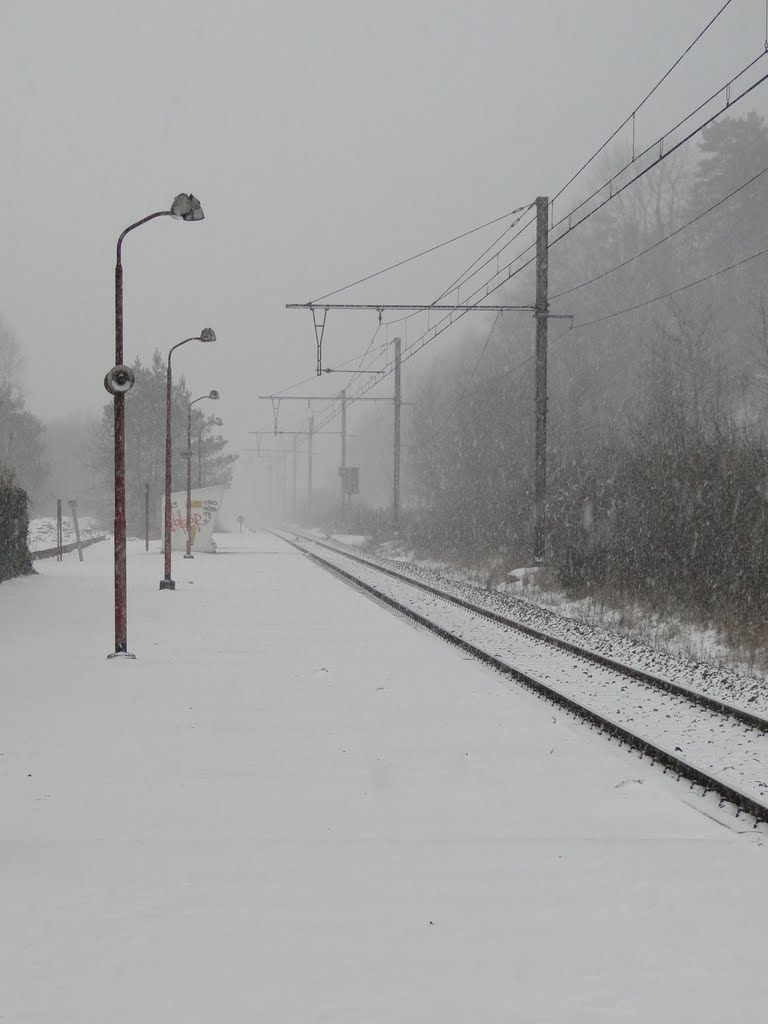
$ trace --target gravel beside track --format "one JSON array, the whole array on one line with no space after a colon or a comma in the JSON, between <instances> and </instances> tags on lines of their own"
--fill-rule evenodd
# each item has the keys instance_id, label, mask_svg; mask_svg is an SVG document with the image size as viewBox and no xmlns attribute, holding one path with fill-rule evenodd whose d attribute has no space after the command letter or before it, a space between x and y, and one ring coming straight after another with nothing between
<instances>
[{"instance_id":1,"label":"gravel beside track","mask_svg":"<svg viewBox=\"0 0 768 1024\"><path fill-rule=\"evenodd\" d=\"M355 552L347 552L304 535L299 542L303 549L326 564L348 574L390 600L521 675L539 683L627 733L690 767L696 773L733 789L758 805L768 804L768 734L759 719L754 726L696 704L684 694L662 692L623 672L620 668L597 664L590 657L563 650L542 639L525 634L511 624L490 620L481 608L472 610L415 586L415 581L386 574Z\"/></svg>"},{"instance_id":2,"label":"gravel beside track","mask_svg":"<svg viewBox=\"0 0 768 1024\"><path fill-rule=\"evenodd\" d=\"M680 686L702 693L768 719L768 687L763 680L730 669L677 657L652 648L625 635L565 617L526 600L487 589L410 561L391 558L355 548L349 552L413 579L438 588L518 623L535 629L584 649L641 670ZM332 545L341 551L346 546L334 540Z\"/></svg>"}]
</instances>

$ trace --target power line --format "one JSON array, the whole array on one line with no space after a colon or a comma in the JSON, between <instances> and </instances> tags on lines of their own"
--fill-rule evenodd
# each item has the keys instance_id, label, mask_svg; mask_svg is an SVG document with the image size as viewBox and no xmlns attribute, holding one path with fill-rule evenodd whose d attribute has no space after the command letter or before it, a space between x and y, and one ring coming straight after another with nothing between
<instances>
[{"instance_id":1,"label":"power line","mask_svg":"<svg viewBox=\"0 0 768 1024\"><path fill-rule=\"evenodd\" d=\"M436 305L439 301L452 292L456 287L460 288L468 282L490 263L498 260L502 253L512 245L530 225L536 223L536 215L525 222L520 229L503 245L501 249L482 263L471 274L472 267L477 263L500 242L504 236L500 236L494 244L481 253L474 262L470 263L466 270L439 295L432 304ZM509 225L514 228L523 219L519 216L514 224ZM531 208L528 207L525 213Z\"/></svg>"},{"instance_id":2,"label":"power line","mask_svg":"<svg viewBox=\"0 0 768 1024\"><path fill-rule=\"evenodd\" d=\"M444 415L426 440L421 443L420 447L429 442L442 428L445 424L453 415L470 392L471 385L497 326L502 314L500 310L494 320L484 344L476 361L472 371L460 394L449 411Z\"/></svg>"},{"instance_id":3,"label":"power line","mask_svg":"<svg viewBox=\"0 0 768 1024\"><path fill-rule=\"evenodd\" d=\"M386 326L394 326L401 323L405 323L411 319L425 312L429 313L431 307L435 306L458 285L464 284L477 274L501 255L531 224L535 223L535 216L525 223L520 230L514 235L495 253L472 273L469 273L475 265L481 259L497 245L508 231L513 229L522 220L521 216L500 234L496 240L467 267L465 271L448 286L440 295L435 298L428 308L415 313L410 313L402 317L384 322ZM531 204L524 212L528 210L535 204Z\"/></svg>"},{"instance_id":4,"label":"power line","mask_svg":"<svg viewBox=\"0 0 768 1024\"><path fill-rule=\"evenodd\" d=\"M418 259L448 245L463 239L510 216L514 215L529 208L529 206L522 206L493 219L411 256L401 260L323 295L311 302L318 303L337 294Z\"/></svg>"},{"instance_id":5,"label":"power line","mask_svg":"<svg viewBox=\"0 0 768 1024\"><path fill-rule=\"evenodd\" d=\"M569 224L568 228L550 243L550 247L560 241L583 223L596 212L643 176L691 139L719 116L742 99L766 80L768 75L762 77L742 91L735 99L730 99L730 86L741 77L766 54L762 54L752 61L724 86L719 89L706 101L698 106L672 129L664 134L656 143L646 149L641 156L646 154L658 144L660 149L659 157L615 191L611 190L611 195L583 217L575 225ZM724 91L726 95L726 101L724 106L700 124L686 136L664 153L663 144L668 135L675 131L721 93ZM512 273L512 265L525 256L534 246L529 246L484 283L471 293L470 299L484 291L480 297L474 305L478 305L485 298L522 271L533 262L533 257ZM450 313L409 345L403 356L403 361L407 361L421 349L464 315L466 310L458 312L454 320L454 314ZM565 190L614 137L616 133L613 133L593 156L570 180L557 194L555 198L559 197ZM629 122L634 114L653 93L679 62L682 56L658 82L643 101L623 123L622 127ZM722 13L731 1L727 1L685 52L689 52L692 47ZM590 197L572 210L570 216L598 194L606 186L604 185ZM377 383L373 381L358 391L354 396L350 396L350 400L363 394ZM490 283L506 271L507 277L493 285ZM386 363L384 376L388 376L395 368ZM325 422L329 422L338 412L331 414ZM630 310L616 312L610 316L618 315L622 312L629 312ZM610 184L615 179L611 179L605 184ZM562 218L557 224L561 223L567 218ZM733 268L725 268L720 273ZM690 287L699 282L692 282ZM659 296L655 301L666 296ZM389 371L386 366L390 366Z\"/></svg>"},{"instance_id":6,"label":"power line","mask_svg":"<svg viewBox=\"0 0 768 1024\"><path fill-rule=\"evenodd\" d=\"M434 333L432 338L427 338L428 331L413 342L402 356L401 362L405 362L455 322L452 318L454 314L450 312L430 330ZM374 386L376 381L361 388L358 392L351 396L348 395L348 402L353 401L364 394ZM394 364L386 363L383 369L382 379L394 372ZM321 426L330 421L338 414L338 410L332 413L322 422ZM461 310L455 319L458 319L465 315L470 309ZM485 296L481 295L474 304L476 308ZM474 294L482 290L482 286Z\"/></svg>"},{"instance_id":7,"label":"power line","mask_svg":"<svg viewBox=\"0 0 768 1024\"><path fill-rule=\"evenodd\" d=\"M640 303L570 327L550 342L550 348L556 345L568 335L575 331L599 324L613 318L624 315L673 296L742 266L763 255L768 253L767 247L737 262L680 287ZM488 386L488 380L484 381L473 390L468 389L481 360L478 360L469 381L449 412L442 418L436 430L432 431L428 437L413 448L419 449L430 443L450 417L454 414L460 403L470 395ZM534 360L536 354L531 354L504 372L492 378L492 383L506 378ZM480 357L484 354L488 342L487 340Z\"/></svg>"},{"instance_id":8,"label":"power line","mask_svg":"<svg viewBox=\"0 0 768 1024\"><path fill-rule=\"evenodd\" d=\"M636 115L724 12L733 0L727 0L721 7L627 117L575 173L553 198L553 202L562 195L565 191L595 159L627 124L634 119ZM323 295L312 301L317 302L395 269L466 237L505 218L529 209L531 205L518 208L445 241L363 277ZM768 50L768 24L766 38L766 50ZM452 290L452 285L447 290Z\"/></svg>"},{"instance_id":9,"label":"power line","mask_svg":"<svg viewBox=\"0 0 768 1024\"><path fill-rule=\"evenodd\" d=\"M723 86L719 87L712 95L688 114L671 129L666 132L658 139L644 150L636 159L643 157L658 145L659 149L659 156L616 190L611 189L609 196L588 212L575 225L570 222L572 215L597 196L607 185L611 185L616 177L631 166L632 161L626 165L612 178L575 207L571 212L560 219L553 227L556 227L568 220L568 227L549 243L550 248L580 226L595 213L688 142L724 112L734 106L748 94L768 79L768 75L763 76L743 90L739 95L731 100L729 87L741 77L766 55L765 51L749 63ZM670 148L664 151L664 141L671 135L723 92L725 92L725 102L723 106ZM476 295L484 288L486 297L520 273L534 261L535 255L512 273L511 266L534 248L533 244L525 249L499 271L470 295L470 299ZM448 314L449 323L438 330L434 327L428 329L421 337L422 339L433 330L435 335L429 340L433 340L448 326L455 322L451 318L454 314ZM422 348L428 341L418 344L418 340L407 347L406 359ZM490 287L490 282L505 271L509 271L505 279ZM476 270L476 274L491 261L497 257L498 253ZM459 313L455 319L459 319L466 310ZM513 241L509 240L499 253ZM445 317L437 323L444 324ZM662 79L652 91L656 90ZM529 225L526 224L520 233ZM557 194L561 195L564 189ZM406 316L403 320L410 319Z\"/></svg>"},{"instance_id":10,"label":"power line","mask_svg":"<svg viewBox=\"0 0 768 1024\"><path fill-rule=\"evenodd\" d=\"M505 244L493 257L467 277L472 268L485 256L498 245L506 233L514 228L531 208L534 204L530 204L521 216L502 232L494 242L470 264L468 268L457 278L433 301L432 305L436 305L457 286L459 287L473 276L477 274L485 266L494 259L523 233L529 225L535 222L535 217L530 220L511 238Z\"/></svg>"},{"instance_id":11,"label":"power line","mask_svg":"<svg viewBox=\"0 0 768 1024\"><path fill-rule=\"evenodd\" d=\"M572 176L555 195L552 200L552 205L567 189L609 144L624 127L632 121L634 121L635 116L657 90L675 69L690 52L723 13L730 4L732 0L726 0L726 1L717 12L709 21L689 45L670 67L661 77L641 101L625 119L598 148L589 158ZM692 117L701 109L714 99L719 93L729 89L732 84L755 64L760 59L768 52L768 20L766 21L766 41L765 52L749 64L724 86L719 89L702 104L688 115L672 129L641 153L636 157L634 150L634 124L633 127L633 151L632 160L623 168L617 173L620 174L639 158L646 154L657 145L662 145L665 138ZM597 195L606 186L604 185L570 212L569 216L570 216ZM520 253L516 259L520 259L535 246L533 244ZM439 299L444 297L452 289L456 282L452 282L454 283L434 301L439 301ZM533 262L533 258L517 270L517 273L523 270ZM639 175L634 178L626 185L633 183L636 179L642 175ZM654 162L647 170L661 161L659 160ZM726 107L731 104L729 96L726 105ZM588 218L587 217L578 222L581 223ZM560 223L566 218L560 218L562 219L556 223ZM746 92L737 98L737 100L747 93ZM767 6L766 17L768 18L768 8ZM706 126L706 124L701 126L698 130ZM674 148L679 148L680 143ZM686 138L683 143L689 140ZM614 195L619 195L617 191ZM569 227L569 231L574 229ZM486 261L485 266L490 261ZM483 268L482 267L477 269L478 271ZM762 84L759 82L754 85ZM587 215L591 217L591 213ZM558 237L555 241L559 241ZM407 317L401 319L409 319ZM557 226L555 223L553 227ZM512 263L516 261L513 259ZM599 205L604 205L604 203ZM595 208L599 209L600 207Z\"/></svg>"},{"instance_id":12,"label":"power line","mask_svg":"<svg viewBox=\"0 0 768 1024\"><path fill-rule=\"evenodd\" d=\"M303 380L290 385L274 393L274 397L278 397L295 388L312 381L316 380L318 375L315 372L313 375ZM339 369L344 367L358 359L357 354L339 365ZM370 351L373 339L372 339L366 352ZM381 346L382 348L387 346Z\"/></svg>"},{"instance_id":13,"label":"power line","mask_svg":"<svg viewBox=\"0 0 768 1024\"><path fill-rule=\"evenodd\" d=\"M347 387L352 386L357 378L359 377L364 362L370 352L376 338L381 327L381 323L378 323L371 337L367 347L360 359L355 374L348 383Z\"/></svg>"},{"instance_id":14,"label":"power line","mask_svg":"<svg viewBox=\"0 0 768 1024\"><path fill-rule=\"evenodd\" d=\"M736 269L768 253L768 246L745 258L677 288L634 305L573 326L558 337L557 341L573 331L577 331L629 313L681 293L691 288ZM516 369L533 359L533 355L512 369ZM415 351L403 356L403 362L413 355ZM335 413L322 423L330 422L337 413ZM363 394L373 385L369 385L359 393ZM506 377L513 371L508 371L501 377ZM388 376L394 369L391 369L383 375Z\"/></svg>"},{"instance_id":15,"label":"power line","mask_svg":"<svg viewBox=\"0 0 768 1024\"><path fill-rule=\"evenodd\" d=\"M700 284L713 279L723 274L740 267L763 255L768 253L767 247L743 259L721 269L701 277L696 280L650 299L618 311L613 312L589 321L574 325L572 330L580 330L639 309L680 293Z\"/></svg>"},{"instance_id":16,"label":"power line","mask_svg":"<svg viewBox=\"0 0 768 1024\"><path fill-rule=\"evenodd\" d=\"M620 132L626 126L635 119L636 115L663 83L691 51L722 14L733 0L727 0L678 58L656 83L641 101L624 120L580 167L553 198L552 202L558 199ZM768 24L766 34L766 50L768 50Z\"/></svg>"},{"instance_id":17,"label":"power line","mask_svg":"<svg viewBox=\"0 0 768 1024\"><path fill-rule=\"evenodd\" d=\"M551 301L563 297L590 285L629 265L634 261L675 237L717 209L768 172L768 167L766 167L707 209L651 245L624 261L587 280L551 296Z\"/></svg>"},{"instance_id":18,"label":"power line","mask_svg":"<svg viewBox=\"0 0 768 1024\"><path fill-rule=\"evenodd\" d=\"M550 342L550 348L556 345L568 335L574 332L631 312L673 296L742 266L763 255L768 253L767 247L741 260L680 287L640 303L573 326L565 330L556 338ZM414 447L419 448L429 443L436 435L443 424L452 416L459 404L471 394L479 391L488 386L488 380L484 381L472 390L468 390L472 377L455 404L442 420L438 429L432 432L425 441ZM492 378L492 383L506 378L534 360L536 354L531 354L504 372Z\"/></svg>"},{"instance_id":19,"label":"power line","mask_svg":"<svg viewBox=\"0 0 768 1024\"><path fill-rule=\"evenodd\" d=\"M492 257L479 267L468 278L467 276L474 266L504 238L504 236L515 228L534 204L531 203L526 206L519 208L504 216L510 216L516 213L521 213L521 215L503 230L490 246L485 249L465 270L461 275L457 278L442 292L433 301L429 306L434 306L450 293L457 284L466 283L464 279L469 280L484 268L489 263L498 258L499 255L521 235L534 220L530 220L497 251ZM424 308L426 309L408 313L403 316L390 320L384 321L384 326L388 327L406 323L413 318L423 314L425 312L429 313L429 308ZM332 296L346 289L342 288L321 297L313 302L320 302L324 299ZM356 284L371 279L368 277L345 287L352 287ZM480 227L485 227L498 221L491 221ZM368 349L361 360L361 365L368 353ZM392 269L403 264L396 264L391 267L385 269ZM456 236L459 238L466 237L466 235ZM385 270L376 273L383 273L387 270ZM451 244L448 242L441 245ZM468 232L465 234L470 234L473 232ZM481 230L479 228L472 230ZM453 239L449 241L454 241L457 239ZM410 259L415 259L415 256Z\"/></svg>"},{"instance_id":20,"label":"power line","mask_svg":"<svg viewBox=\"0 0 768 1024\"><path fill-rule=\"evenodd\" d=\"M701 131L725 112L729 110L756 88L768 79L768 74L763 76L746 88L735 98L731 99L727 88L767 54L763 53L753 60L724 87L720 88L676 125L640 154L638 159L656 147L660 146L660 153L658 157L621 186L611 191L609 195L574 224L569 223L573 213L580 209L613 182L618 175L631 166L631 162L626 165L614 177L602 185L568 214L564 216L553 225L553 230L568 220L568 226L558 235L549 242L550 249L580 227L597 212L692 139ZM664 151L663 142L668 136L725 90L726 96L725 104L673 146ZM508 276L507 280L511 280L534 262L536 256L533 256ZM534 248L533 244L520 253L516 259L520 259Z\"/></svg>"},{"instance_id":21,"label":"power line","mask_svg":"<svg viewBox=\"0 0 768 1024\"><path fill-rule=\"evenodd\" d=\"M578 226L609 201L671 154L724 112L737 103L755 88L764 82L768 76L764 76L753 83L732 100L730 96L730 87L766 56L765 50L746 65L731 79L721 86L670 129L665 132L584 199L552 225L553 229L565 222L569 221L569 231ZM670 136L715 99L724 92L726 101L719 110L669 149L665 151L664 144ZM612 183L635 163L658 147L660 156L617 190L613 192ZM611 189L609 197L589 212L575 225L571 226L572 216L600 194L607 187Z\"/></svg>"}]
</instances>

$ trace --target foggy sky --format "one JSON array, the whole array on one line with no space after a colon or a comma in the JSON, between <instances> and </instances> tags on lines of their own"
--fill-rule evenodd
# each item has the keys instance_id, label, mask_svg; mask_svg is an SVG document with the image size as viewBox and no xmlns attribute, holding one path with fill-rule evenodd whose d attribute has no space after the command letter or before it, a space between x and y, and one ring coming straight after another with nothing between
<instances>
[{"instance_id":1,"label":"foggy sky","mask_svg":"<svg viewBox=\"0 0 768 1024\"><path fill-rule=\"evenodd\" d=\"M102 378L113 362L114 241L128 223L167 206L178 191L192 191L202 200L207 220L195 225L159 220L130 235L124 246L126 359L149 361L153 352L212 325L220 338L216 346L186 346L176 363L195 395L217 387L223 396L217 408L234 449L254 444L246 431L271 426L270 408L255 398L313 374L315 356L310 314L286 311L283 304L309 299L559 187L634 106L719 7L720 0L387 0L283 0L279 2L187 0L0 0L0 91L2 106L0 311L25 351L27 404L46 421L77 409L95 413L105 402ZM764 0L737 0L638 121L638 138L646 142L763 48ZM345 301L428 301L492 238L492 231L340 297ZM329 318L325 361L335 366L364 349L376 322L372 312ZM300 427L306 410L298 403L281 414L281 427ZM311 393L328 394L343 386L339 377L310 382ZM766 105L759 92L739 113Z\"/></svg>"}]
</instances>

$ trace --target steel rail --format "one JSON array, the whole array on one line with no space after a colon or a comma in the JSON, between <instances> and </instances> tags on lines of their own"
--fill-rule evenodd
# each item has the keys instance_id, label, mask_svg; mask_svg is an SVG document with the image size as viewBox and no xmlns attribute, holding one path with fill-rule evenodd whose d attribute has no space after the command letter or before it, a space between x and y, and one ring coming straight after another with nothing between
<instances>
[{"instance_id":1,"label":"steel rail","mask_svg":"<svg viewBox=\"0 0 768 1024\"><path fill-rule=\"evenodd\" d=\"M352 560L416 587L502 625L518 630L532 637L605 667L622 673L649 686L686 699L720 715L731 717L761 732L768 733L768 719L700 692L665 679L583 647L570 641L555 637L543 631L495 612L436 587L346 550L339 546L325 542L300 531L290 530L296 535Z\"/></svg>"},{"instance_id":2,"label":"steel rail","mask_svg":"<svg viewBox=\"0 0 768 1024\"><path fill-rule=\"evenodd\" d=\"M288 531L297 539L293 540L282 531L270 530L274 535L344 581L361 590L503 674L561 707L651 759L652 764L657 762L690 782L703 788L704 795L711 791L720 797L721 805L727 802L756 819L754 823L768 823L768 807L734 787L712 776L662 747L637 735L608 718L459 636L380 590L299 543L302 534L294 530ZM530 633L530 629L434 588L303 534L304 539L347 557L368 567L456 604L468 610L504 625ZM617 671L631 674L630 667L608 660L607 665ZM680 687L680 696L692 700L704 696ZM556 640L535 630L531 635L554 644ZM568 649L589 658L593 653L571 645ZM738 710L724 703L726 710L719 713L729 715ZM754 716L759 726L764 731L768 723Z\"/></svg>"}]
</instances>

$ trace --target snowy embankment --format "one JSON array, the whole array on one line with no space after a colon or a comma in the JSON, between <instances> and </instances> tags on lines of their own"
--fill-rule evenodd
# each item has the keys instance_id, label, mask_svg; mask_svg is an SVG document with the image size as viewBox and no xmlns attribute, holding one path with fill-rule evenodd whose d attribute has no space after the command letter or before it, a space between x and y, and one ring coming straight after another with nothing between
<instances>
[{"instance_id":1,"label":"snowy embankment","mask_svg":"<svg viewBox=\"0 0 768 1024\"><path fill-rule=\"evenodd\" d=\"M36 551L55 547L57 542L57 523L55 517L41 517L30 520L28 538L29 549L33 556ZM81 539L85 540L97 535L104 535L105 532L94 518L87 516L78 517ZM68 515L62 515L62 532L64 545L76 542L76 538L73 519Z\"/></svg>"},{"instance_id":2,"label":"snowy embankment","mask_svg":"<svg viewBox=\"0 0 768 1024\"><path fill-rule=\"evenodd\" d=\"M763 677L759 678L711 663L695 661L655 649L629 636L567 617L533 602L511 594L487 589L474 582L470 573L457 570L446 564L420 561L412 557L394 556L386 547L378 551L366 551L365 556L479 605L513 620L602 655L763 716L768 718L768 683ZM518 583L513 585L518 592L523 587ZM334 543L341 543L340 538L333 536ZM359 554L359 545L352 546Z\"/></svg>"}]
</instances>

